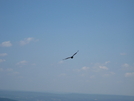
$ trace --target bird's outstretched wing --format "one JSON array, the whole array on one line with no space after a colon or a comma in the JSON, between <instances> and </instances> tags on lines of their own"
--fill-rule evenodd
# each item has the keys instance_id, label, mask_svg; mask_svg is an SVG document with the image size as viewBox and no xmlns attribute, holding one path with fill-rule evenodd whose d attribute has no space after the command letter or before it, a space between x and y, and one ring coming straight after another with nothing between
<instances>
[{"instance_id":1,"label":"bird's outstretched wing","mask_svg":"<svg viewBox=\"0 0 134 101\"><path fill-rule=\"evenodd\" d=\"M77 54L79 50L77 52L72 55L73 56Z\"/></svg>"},{"instance_id":2,"label":"bird's outstretched wing","mask_svg":"<svg viewBox=\"0 0 134 101\"><path fill-rule=\"evenodd\" d=\"M72 57L68 57L64 59L62 60L65 60L70 58Z\"/></svg>"}]
</instances>

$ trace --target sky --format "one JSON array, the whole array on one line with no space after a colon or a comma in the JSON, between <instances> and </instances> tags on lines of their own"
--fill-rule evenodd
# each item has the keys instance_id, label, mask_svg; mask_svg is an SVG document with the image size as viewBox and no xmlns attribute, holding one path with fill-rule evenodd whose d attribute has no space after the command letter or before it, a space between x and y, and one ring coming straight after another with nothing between
<instances>
[{"instance_id":1,"label":"sky","mask_svg":"<svg viewBox=\"0 0 134 101\"><path fill-rule=\"evenodd\" d=\"M0 0L0 89L9 90L37 91L42 92L52 92L75 93L98 94L127 95L131 95L134 96L134 0L12 0ZM74 54L78 50L80 51L75 55L73 59L63 60L65 58Z\"/></svg>"}]
</instances>

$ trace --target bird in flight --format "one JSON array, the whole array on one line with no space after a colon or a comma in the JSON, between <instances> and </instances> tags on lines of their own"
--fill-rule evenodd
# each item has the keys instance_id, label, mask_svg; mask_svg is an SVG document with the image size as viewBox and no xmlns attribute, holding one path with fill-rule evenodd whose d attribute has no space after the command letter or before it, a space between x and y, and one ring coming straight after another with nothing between
<instances>
[{"instance_id":1,"label":"bird in flight","mask_svg":"<svg viewBox=\"0 0 134 101\"><path fill-rule=\"evenodd\" d=\"M69 59L73 59L74 55L76 55L77 54L79 50L71 56L64 59L63 60Z\"/></svg>"}]
</instances>

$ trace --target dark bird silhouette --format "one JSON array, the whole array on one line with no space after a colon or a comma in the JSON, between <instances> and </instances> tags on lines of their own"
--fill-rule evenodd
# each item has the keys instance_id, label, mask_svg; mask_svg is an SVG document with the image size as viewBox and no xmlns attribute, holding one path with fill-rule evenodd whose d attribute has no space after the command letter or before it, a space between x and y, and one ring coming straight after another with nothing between
<instances>
[{"instance_id":1,"label":"dark bird silhouette","mask_svg":"<svg viewBox=\"0 0 134 101\"><path fill-rule=\"evenodd\" d=\"M63 60L69 59L73 59L74 55L76 55L77 54L79 50L71 56L64 59Z\"/></svg>"}]
</instances>

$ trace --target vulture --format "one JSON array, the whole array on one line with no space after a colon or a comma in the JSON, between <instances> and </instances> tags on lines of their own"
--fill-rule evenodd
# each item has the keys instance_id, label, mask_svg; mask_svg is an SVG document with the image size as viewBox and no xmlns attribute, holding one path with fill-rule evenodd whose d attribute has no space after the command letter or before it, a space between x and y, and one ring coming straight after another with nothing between
<instances>
[{"instance_id":1,"label":"vulture","mask_svg":"<svg viewBox=\"0 0 134 101\"><path fill-rule=\"evenodd\" d=\"M63 60L69 59L73 59L75 57L73 56L77 54L79 50L71 56L64 59Z\"/></svg>"}]
</instances>

